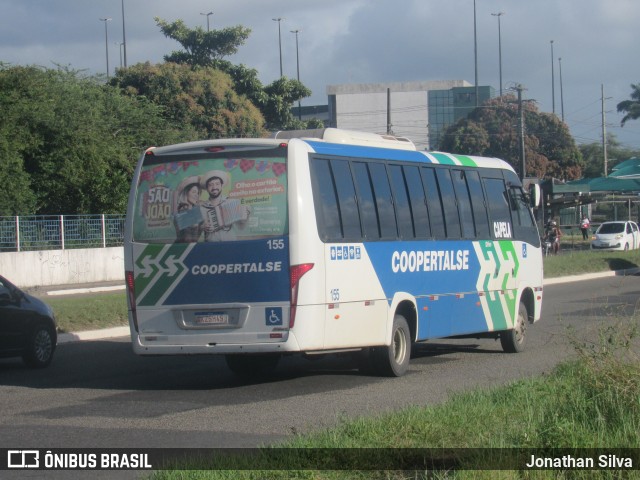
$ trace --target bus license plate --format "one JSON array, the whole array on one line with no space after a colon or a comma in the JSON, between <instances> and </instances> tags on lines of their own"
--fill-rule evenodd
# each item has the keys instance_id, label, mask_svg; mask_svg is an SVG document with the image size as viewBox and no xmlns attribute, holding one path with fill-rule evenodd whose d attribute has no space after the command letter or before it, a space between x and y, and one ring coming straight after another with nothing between
<instances>
[{"instance_id":1,"label":"bus license plate","mask_svg":"<svg viewBox=\"0 0 640 480\"><path fill-rule=\"evenodd\" d=\"M199 325L214 325L229 324L229 318L227 314L222 312L201 312L195 314L195 323Z\"/></svg>"}]
</instances>

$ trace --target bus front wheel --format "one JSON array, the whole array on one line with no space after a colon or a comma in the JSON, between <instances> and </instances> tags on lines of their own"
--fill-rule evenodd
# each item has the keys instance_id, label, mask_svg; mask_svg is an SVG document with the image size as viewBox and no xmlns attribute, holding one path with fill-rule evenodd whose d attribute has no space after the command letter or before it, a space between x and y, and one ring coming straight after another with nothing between
<instances>
[{"instance_id":1,"label":"bus front wheel","mask_svg":"<svg viewBox=\"0 0 640 480\"><path fill-rule=\"evenodd\" d=\"M525 347L526 334L528 318L528 313L524 304L520 302L517 318L513 329L501 332L500 335L500 339L503 350L508 353L518 353L523 351Z\"/></svg>"},{"instance_id":2,"label":"bus front wheel","mask_svg":"<svg viewBox=\"0 0 640 480\"><path fill-rule=\"evenodd\" d=\"M407 371L411 354L411 349L412 341L409 327L405 318L401 315L396 315L393 323L391 344L389 346L375 347L371 349L371 360L374 371L380 375L386 376L397 377L401 376Z\"/></svg>"}]
</instances>

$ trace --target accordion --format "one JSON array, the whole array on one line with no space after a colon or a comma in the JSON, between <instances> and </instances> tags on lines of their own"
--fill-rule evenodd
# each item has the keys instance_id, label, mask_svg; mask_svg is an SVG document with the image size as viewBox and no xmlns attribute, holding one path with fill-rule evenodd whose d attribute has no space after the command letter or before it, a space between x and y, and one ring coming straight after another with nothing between
<instances>
[{"instance_id":1,"label":"accordion","mask_svg":"<svg viewBox=\"0 0 640 480\"><path fill-rule=\"evenodd\" d=\"M233 200L226 200L219 205L215 206L206 205L202 206L203 211L206 212L206 217L207 221L213 228L216 231L230 228L235 222L247 220L248 216L248 210L246 206L241 204L239 200L231 199Z\"/></svg>"}]
</instances>

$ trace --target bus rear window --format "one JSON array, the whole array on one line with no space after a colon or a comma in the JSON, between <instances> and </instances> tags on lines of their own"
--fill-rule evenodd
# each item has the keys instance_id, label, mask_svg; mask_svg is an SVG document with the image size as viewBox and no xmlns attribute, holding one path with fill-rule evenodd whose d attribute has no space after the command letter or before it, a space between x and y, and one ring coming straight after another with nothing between
<instances>
[{"instance_id":1,"label":"bus rear window","mask_svg":"<svg viewBox=\"0 0 640 480\"><path fill-rule=\"evenodd\" d=\"M142 167L138 183L133 223L133 241L146 243L190 243L195 242L249 240L287 235L287 176L285 158L276 157L232 157L222 158L217 154L214 158L203 158L183 160L178 157L171 157L165 162L159 162L157 157Z\"/></svg>"}]
</instances>

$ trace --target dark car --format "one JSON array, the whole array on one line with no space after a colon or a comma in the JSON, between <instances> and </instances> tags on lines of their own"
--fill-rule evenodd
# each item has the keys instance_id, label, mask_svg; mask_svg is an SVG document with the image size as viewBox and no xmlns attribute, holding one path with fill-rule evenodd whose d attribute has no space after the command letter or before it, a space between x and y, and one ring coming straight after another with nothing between
<instances>
[{"instance_id":1,"label":"dark car","mask_svg":"<svg viewBox=\"0 0 640 480\"><path fill-rule=\"evenodd\" d=\"M42 301L24 292L0 275L0 357L21 357L27 366L35 368L43 368L49 365L53 357L57 341L56 321L51 307Z\"/></svg>"}]
</instances>

